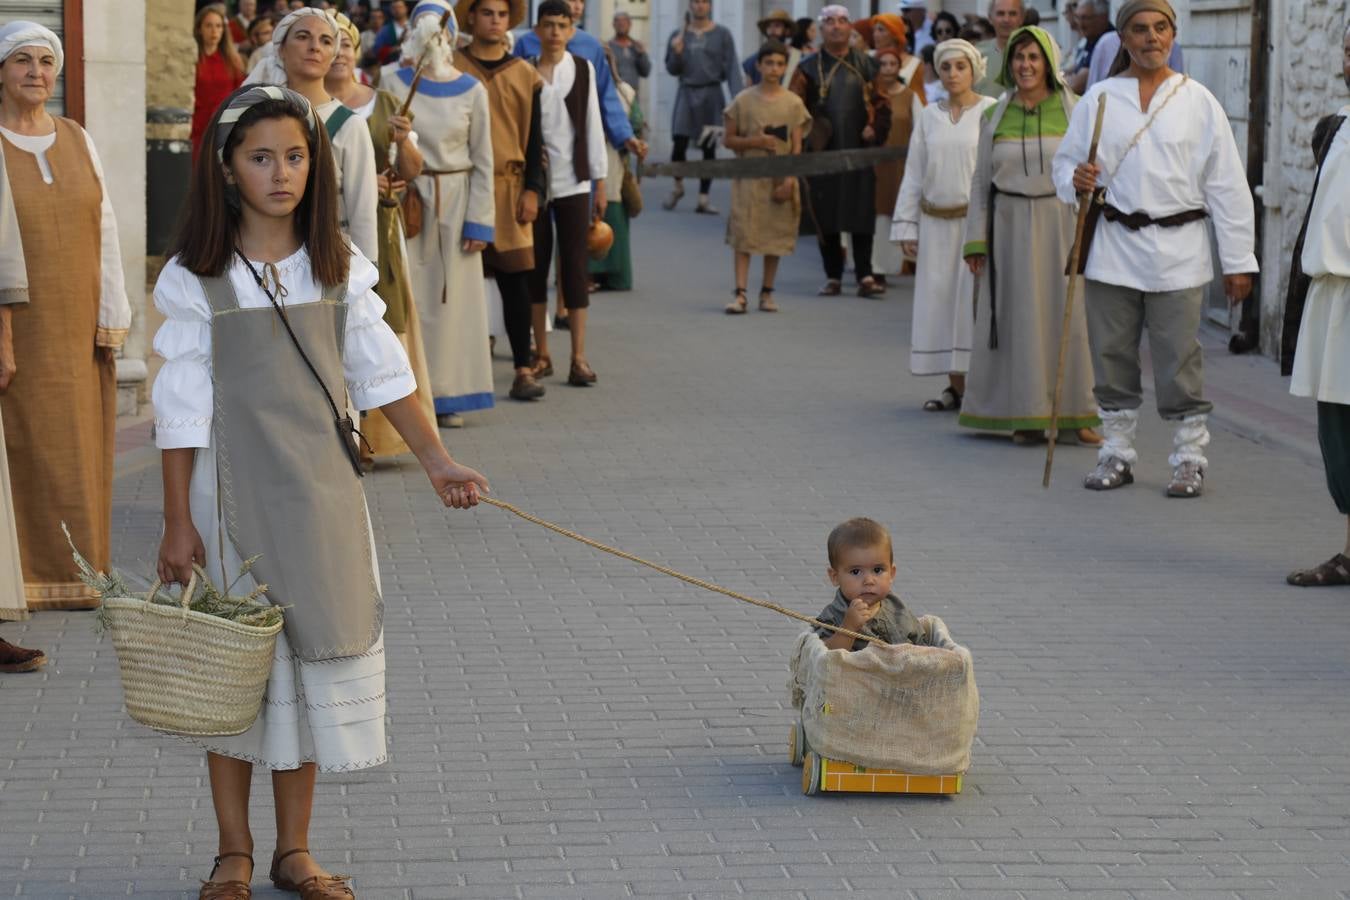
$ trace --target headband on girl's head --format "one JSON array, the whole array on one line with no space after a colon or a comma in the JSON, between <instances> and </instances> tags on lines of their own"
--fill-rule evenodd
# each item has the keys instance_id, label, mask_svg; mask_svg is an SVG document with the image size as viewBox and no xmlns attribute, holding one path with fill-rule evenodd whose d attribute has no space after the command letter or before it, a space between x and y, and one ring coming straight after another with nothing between
<instances>
[{"instance_id":1,"label":"headband on girl's head","mask_svg":"<svg viewBox=\"0 0 1350 900\"><path fill-rule=\"evenodd\" d=\"M252 107L270 100L282 101L294 105L308 123L311 133L316 133L322 126L317 113L307 99L296 91L276 85L255 85L235 95L220 113L215 132L215 147L218 160L223 163L223 154L230 135L241 117Z\"/></svg>"}]
</instances>

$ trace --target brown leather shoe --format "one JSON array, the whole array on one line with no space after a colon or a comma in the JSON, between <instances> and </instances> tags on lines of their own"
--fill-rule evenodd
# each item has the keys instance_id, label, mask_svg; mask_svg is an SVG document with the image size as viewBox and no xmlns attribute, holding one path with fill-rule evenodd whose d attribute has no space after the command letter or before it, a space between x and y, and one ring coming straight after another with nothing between
<instances>
[{"instance_id":1,"label":"brown leather shoe","mask_svg":"<svg viewBox=\"0 0 1350 900\"><path fill-rule=\"evenodd\" d=\"M554 375L554 368L550 356L539 356L535 354L532 360L533 376L536 378L548 377Z\"/></svg>"},{"instance_id":2,"label":"brown leather shoe","mask_svg":"<svg viewBox=\"0 0 1350 900\"><path fill-rule=\"evenodd\" d=\"M296 848L274 856L269 878L278 890L293 892L300 895L301 900L355 900L355 894L348 885L349 876L335 875L314 875L298 884L280 875L280 865L286 858L299 853L310 853L307 848Z\"/></svg>"},{"instance_id":3,"label":"brown leather shoe","mask_svg":"<svg viewBox=\"0 0 1350 900\"><path fill-rule=\"evenodd\" d=\"M251 886L246 882L235 880L220 882L209 880L202 883L199 893L199 900L251 900ZM253 866L253 861L250 854L243 852L229 852L221 854L215 858L211 876L214 877L222 859L233 857L245 858L249 860L251 874Z\"/></svg>"},{"instance_id":4,"label":"brown leather shoe","mask_svg":"<svg viewBox=\"0 0 1350 900\"><path fill-rule=\"evenodd\" d=\"M598 380L597 374L592 370L588 364L578 364L574 361L571 365L567 381L569 385L584 387L594 385Z\"/></svg>"},{"instance_id":5,"label":"brown leather shoe","mask_svg":"<svg viewBox=\"0 0 1350 900\"><path fill-rule=\"evenodd\" d=\"M0 639L0 672L7 673L19 673L33 671L42 667L48 661L42 650L23 648Z\"/></svg>"},{"instance_id":6,"label":"brown leather shoe","mask_svg":"<svg viewBox=\"0 0 1350 900\"><path fill-rule=\"evenodd\" d=\"M528 373L516 375L509 392L509 396L513 399L523 401L530 401L538 399L545 395L546 389L536 381L533 375Z\"/></svg>"}]
</instances>

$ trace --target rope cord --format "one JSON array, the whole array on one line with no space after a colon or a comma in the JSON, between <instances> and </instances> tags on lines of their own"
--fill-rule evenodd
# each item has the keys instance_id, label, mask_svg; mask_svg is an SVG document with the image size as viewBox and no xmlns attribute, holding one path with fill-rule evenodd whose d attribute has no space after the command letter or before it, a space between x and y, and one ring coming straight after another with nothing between
<instances>
[{"instance_id":1,"label":"rope cord","mask_svg":"<svg viewBox=\"0 0 1350 900\"><path fill-rule=\"evenodd\" d=\"M727 596L737 600L774 611L802 622L886 647L888 643L874 636L863 634L823 622L778 604L746 595L677 571L591 539L526 512L511 504L479 493L479 501L504 510L530 522L593 548L654 570L700 588Z\"/></svg>"}]
</instances>

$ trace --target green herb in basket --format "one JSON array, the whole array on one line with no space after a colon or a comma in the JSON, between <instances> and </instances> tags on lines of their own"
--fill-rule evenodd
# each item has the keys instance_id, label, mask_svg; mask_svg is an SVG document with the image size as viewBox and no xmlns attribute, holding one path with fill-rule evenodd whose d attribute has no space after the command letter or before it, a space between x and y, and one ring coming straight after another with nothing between
<instances>
[{"instance_id":1,"label":"green herb in basket","mask_svg":"<svg viewBox=\"0 0 1350 900\"><path fill-rule=\"evenodd\" d=\"M216 587L201 567L194 565L196 576L195 589L188 606L190 610L246 625L266 628L282 622L283 608L260 602L268 587L262 584L245 596L231 596L229 592L240 579L251 570L258 557L245 560L233 582L223 590ZM80 580L98 592L102 599L120 598L143 599L156 604L181 608L181 599L170 596L158 581L141 588L134 588L123 574L114 569L108 575L96 570L75 547L69 531L63 523L62 527L70 544ZM109 626L105 607L100 607L95 627L100 634Z\"/></svg>"}]
</instances>

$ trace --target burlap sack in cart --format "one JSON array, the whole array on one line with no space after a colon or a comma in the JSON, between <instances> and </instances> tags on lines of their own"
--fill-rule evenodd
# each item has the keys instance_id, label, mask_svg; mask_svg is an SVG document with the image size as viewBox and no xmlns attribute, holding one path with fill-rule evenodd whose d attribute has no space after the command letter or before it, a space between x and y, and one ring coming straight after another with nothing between
<instances>
[{"instance_id":1,"label":"burlap sack in cart","mask_svg":"<svg viewBox=\"0 0 1350 900\"><path fill-rule=\"evenodd\" d=\"M927 614L919 619L927 638L926 645L869 646L862 651L829 650L814 632L805 632L794 646L789 684L793 705L799 709L809 749L822 757L920 775L962 774L967 771L979 713L979 699L970 651L954 642L941 619Z\"/></svg>"}]
</instances>

